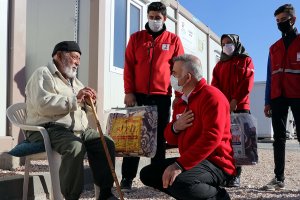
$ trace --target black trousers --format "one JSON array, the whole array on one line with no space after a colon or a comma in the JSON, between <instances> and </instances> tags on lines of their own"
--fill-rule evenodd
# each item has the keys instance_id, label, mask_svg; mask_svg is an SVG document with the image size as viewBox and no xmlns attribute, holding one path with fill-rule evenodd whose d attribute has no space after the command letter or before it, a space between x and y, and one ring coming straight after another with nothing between
<instances>
[{"instance_id":1,"label":"black trousers","mask_svg":"<svg viewBox=\"0 0 300 200\"><path fill-rule=\"evenodd\" d=\"M280 97L272 100L271 99L272 118L272 123L274 134L273 136L274 140L273 144L274 158L275 167L274 170L275 176L279 181L284 181L285 157L286 132L286 125L287 121L288 109L290 106L295 122L298 141L300 142L300 98L295 99L289 98Z\"/></svg>"},{"instance_id":2,"label":"black trousers","mask_svg":"<svg viewBox=\"0 0 300 200\"><path fill-rule=\"evenodd\" d=\"M158 116L157 139L157 149L155 157L151 159L151 163L160 162L164 160L165 159L166 143L164 136L164 130L167 124L169 123L170 115L171 97L167 95L149 95L137 93L135 95L138 106L149 105L155 105L157 106ZM123 158L122 169L122 177L125 178L130 179L134 179L136 176L138 168L138 166L140 158L138 157L125 157Z\"/></svg>"},{"instance_id":3,"label":"black trousers","mask_svg":"<svg viewBox=\"0 0 300 200\"><path fill-rule=\"evenodd\" d=\"M177 158L168 158L160 163L151 164L143 168L140 173L140 178L142 182L146 185L157 189L168 194L176 199L183 200L196 200L205 199L209 200L222 199L222 197L218 198L220 190L219 186L224 184L227 179L229 175L225 173L219 168L207 160L203 161L190 170L185 171L178 175L172 185L165 189L163 188L162 183L162 176L166 168L170 165L175 162ZM224 190L226 194L227 193L225 189L223 189L223 197L224 195Z\"/></svg>"}]
</instances>

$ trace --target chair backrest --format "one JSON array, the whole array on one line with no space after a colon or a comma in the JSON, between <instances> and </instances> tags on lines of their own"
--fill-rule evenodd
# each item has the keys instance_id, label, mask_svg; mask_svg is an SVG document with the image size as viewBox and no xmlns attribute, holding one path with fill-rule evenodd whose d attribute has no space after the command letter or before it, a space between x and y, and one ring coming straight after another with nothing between
<instances>
[{"instance_id":1,"label":"chair backrest","mask_svg":"<svg viewBox=\"0 0 300 200\"><path fill-rule=\"evenodd\" d=\"M26 122L27 115L26 108L26 103L17 103L8 107L6 112L7 116L11 123L18 127L25 124Z\"/></svg>"}]
</instances>

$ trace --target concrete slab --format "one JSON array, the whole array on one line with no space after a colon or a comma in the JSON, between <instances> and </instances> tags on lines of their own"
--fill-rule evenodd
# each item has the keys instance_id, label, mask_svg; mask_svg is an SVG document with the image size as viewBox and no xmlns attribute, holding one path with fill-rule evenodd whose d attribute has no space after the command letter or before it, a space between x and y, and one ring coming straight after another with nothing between
<instances>
[{"instance_id":1,"label":"concrete slab","mask_svg":"<svg viewBox=\"0 0 300 200\"><path fill-rule=\"evenodd\" d=\"M30 175L28 190L28 200L41 199L47 199L49 196L49 192L51 187L50 184L50 176L49 172L44 172L42 173L34 173ZM4 177L0 178L0 199L3 200L18 200L22 199L23 181L23 176L21 175L13 175L15 176ZM84 178L85 182L84 185L84 189L88 190L92 190L93 188L93 180L91 171L89 167L87 167L84 171Z\"/></svg>"},{"instance_id":2,"label":"concrete slab","mask_svg":"<svg viewBox=\"0 0 300 200\"><path fill-rule=\"evenodd\" d=\"M51 187L50 184L50 176L49 172L45 172L41 173L34 173L30 175L29 185L28 190L28 200L41 199L45 199L49 198L49 192ZM22 175L13 175L15 176L4 177L0 178L0 200L18 200L22 199L23 177ZM93 180L92 173L89 167L86 167L84 171L84 190L94 190ZM119 183L121 179L121 170L122 158L118 157L116 160L116 164L115 171L117 175ZM139 175L139 172L142 167L150 163L150 158L141 158L137 176Z\"/></svg>"}]
</instances>

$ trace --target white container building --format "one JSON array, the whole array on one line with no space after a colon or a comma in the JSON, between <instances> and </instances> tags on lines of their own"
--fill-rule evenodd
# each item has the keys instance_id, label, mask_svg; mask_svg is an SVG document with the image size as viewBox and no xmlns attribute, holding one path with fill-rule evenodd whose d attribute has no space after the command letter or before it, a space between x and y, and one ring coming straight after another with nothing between
<instances>
[{"instance_id":1,"label":"white container building","mask_svg":"<svg viewBox=\"0 0 300 200\"><path fill-rule=\"evenodd\" d=\"M0 0L0 7L0 58L1 65L0 72L0 83L2 90L0 97L0 150L0 167L4 169L19 166L20 159L11 157L5 153L23 139L17 128L12 126L6 119L6 108L12 104L25 101L24 91L26 82L32 73L37 67L47 64L51 58L51 54L55 44L64 40L77 40L82 50L81 65L78 72L78 77L84 84L94 88L98 94L98 101L97 110L100 120L104 122L104 111L113 107L123 107L124 92L123 87L123 68L125 48L131 33L143 29L147 19L147 5L152 2L147 0L20 0ZM168 7L168 18L166 24L168 30L177 34L181 37L186 53L194 54L200 58L203 66L204 77L210 82L213 68L219 59L221 50L219 38L216 34L174 0L165 1Z\"/></svg>"}]
</instances>

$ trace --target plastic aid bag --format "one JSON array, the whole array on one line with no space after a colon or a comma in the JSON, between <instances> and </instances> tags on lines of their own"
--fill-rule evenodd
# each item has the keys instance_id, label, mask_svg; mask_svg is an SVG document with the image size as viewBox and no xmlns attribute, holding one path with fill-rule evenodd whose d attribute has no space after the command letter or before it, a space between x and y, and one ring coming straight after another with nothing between
<instances>
[{"instance_id":1,"label":"plastic aid bag","mask_svg":"<svg viewBox=\"0 0 300 200\"><path fill-rule=\"evenodd\" d=\"M238 166L243 165L253 165L257 164L258 160L257 145L257 122L255 118L251 115L247 113L234 113L232 114L231 115L231 123L232 141L232 145L234 152L234 157L236 161L236 165Z\"/></svg>"},{"instance_id":2,"label":"plastic aid bag","mask_svg":"<svg viewBox=\"0 0 300 200\"><path fill-rule=\"evenodd\" d=\"M114 140L115 144L116 156L124 156L141 157L139 156L149 157L153 158L156 154L157 142L157 110L156 106L135 106L137 107L115 108L111 109L108 116L106 129L106 133Z\"/></svg>"}]
</instances>

